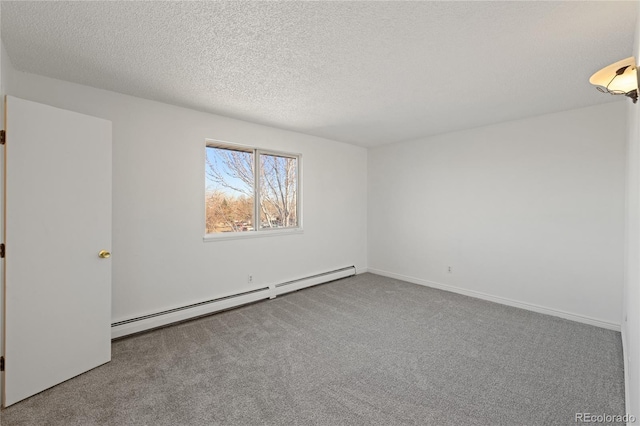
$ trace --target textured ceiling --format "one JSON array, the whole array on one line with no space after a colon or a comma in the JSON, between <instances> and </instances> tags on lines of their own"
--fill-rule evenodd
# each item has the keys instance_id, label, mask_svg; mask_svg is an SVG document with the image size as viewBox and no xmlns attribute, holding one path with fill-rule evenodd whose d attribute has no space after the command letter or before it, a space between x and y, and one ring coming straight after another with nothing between
<instances>
[{"instance_id":1,"label":"textured ceiling","mask_svg":"<svg viewBox=\"0 0 640 426\"><path fill-rule=\"evenodd\" d=\"M191 2L2 2L2 39L15 69L173 104L365 146L373 146L544 113L608 102L614 98L599 93L587 83L590 75L603 66L631 55L637 2Z\"/></svg>"}]
</instances>

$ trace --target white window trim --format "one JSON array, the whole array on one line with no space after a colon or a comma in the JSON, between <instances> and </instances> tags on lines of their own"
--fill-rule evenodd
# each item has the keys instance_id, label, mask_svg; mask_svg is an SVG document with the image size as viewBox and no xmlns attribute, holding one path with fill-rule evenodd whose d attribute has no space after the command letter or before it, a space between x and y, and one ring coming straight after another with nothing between
<instances>
[{"instance_id":1,"label":"white window trim","mask_svg":"<svg viewBox=\"0 0 640 426\"><path fill-rule=\"evenodd\" d=\"M303 234L304 230L300 228L286 228L282 229L278 229L257 231L231 232L209 234L205 234L203 238L203 242L216 242L228 240L245 239L279 236Z\"/></svg>"},{"instance_id":2,"label":"white window trim","mask_svg":"<svg viewBox=\"0 0 640 426\"><path fill-rule=\"evenodd\" d=\"M296 153L265 149L224 141L212 139L205 139L205 159L206 157L206 148L210 147L251 152L254 156L255 171L254 178L254 231L234 232L216 233L204 234L203 241L206 242L230 240L250 238L257 238L298 234L303 234L302 189L302 154ZM258 190L260 177L260 155L272 155L292 158L296 158L297 162L296 216L297 222L297 227L277 228L273 229L267 228L260 228L260 195Z\"/></svg>"}]
</instances>

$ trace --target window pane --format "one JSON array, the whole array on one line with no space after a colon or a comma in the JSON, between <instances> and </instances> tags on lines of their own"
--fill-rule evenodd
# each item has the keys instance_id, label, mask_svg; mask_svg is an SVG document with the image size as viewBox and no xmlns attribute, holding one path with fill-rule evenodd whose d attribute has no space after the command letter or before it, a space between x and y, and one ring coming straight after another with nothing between
<instances>
[{"instance_id":1,"label":"window pane","mask_svg":"<svg viewBox=\"0 0 640 426\"><path fill-rule=\"evenodd\" d=\"M206 151L205 197L206 203L206 233L235 232L254 231L254 166L253 153L244 151L207 146Z\"/></svg>"},{"instance_id":2,"label":"window pane","mask_svg":"<svg viewBox=\"0 0 640 426\"><path fill-rule=\"evenodd\" d=\"M279 156L268 154L260 154L260 229L288 227L298 227L297 202L298 178L298 161L296 157Z\"/></svg>"}]
</instances>

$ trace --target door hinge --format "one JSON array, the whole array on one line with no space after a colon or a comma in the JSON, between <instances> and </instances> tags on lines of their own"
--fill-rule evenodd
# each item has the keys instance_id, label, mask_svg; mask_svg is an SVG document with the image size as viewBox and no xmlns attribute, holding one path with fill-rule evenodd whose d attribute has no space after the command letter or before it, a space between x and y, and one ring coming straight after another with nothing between
<instances>
[{"instance_id":1,"label":"door hinge","mask_svg":"<svg viewBox=\"0 0 640 426\"><path fill-rule=\"evenodd\" d=\"M5 245L6 244L2 243L0 245L0 258L5 258Z\"/></svg>"},{"instance_id":2,"label":"door hinge","mask_svg":"<svg viewBox=\"0 0 640 426\"><path fill-rule=\"evenodd\" d=\"M0 357L0 371L5 371L5 361L4 357Z\"/></svg>"},{"instance_id":3,"label":"door hinge","mask_svg":"<svg viewBox=\"0 0 640 426\"><path fill-rule=\"evenodd\" d=\"M0 143L1 145L5 145L6 139L6 131L4 130L0 130Z\"/></svg>"}]
</instances>

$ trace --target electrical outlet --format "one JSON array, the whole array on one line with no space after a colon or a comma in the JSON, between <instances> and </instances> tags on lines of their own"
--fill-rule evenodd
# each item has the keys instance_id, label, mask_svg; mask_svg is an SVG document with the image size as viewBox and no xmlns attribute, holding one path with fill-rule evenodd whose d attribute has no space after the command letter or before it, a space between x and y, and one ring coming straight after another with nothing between
<instances>
[{"instance_id":1,"label":"electrical outlet","mask_svg":"<svg viewBox=\"0 0 640 426\"><path fill-rule=\"evenodd\" d=\"M453 273L453 269L452 266L448 266L447 269L447 273L451 274Z\"/></svg>"},{"instance_id":2,"label":"electrical outlet","mask_svg":"<svg viewBox=\"0 0 640 426\"><path fill-rule=\"evenodd\" d=\"M248 280L247 282L251 284L252 282L253 284L253 277L252 275L248 275Z\"/></svg>"}]
</instances>

